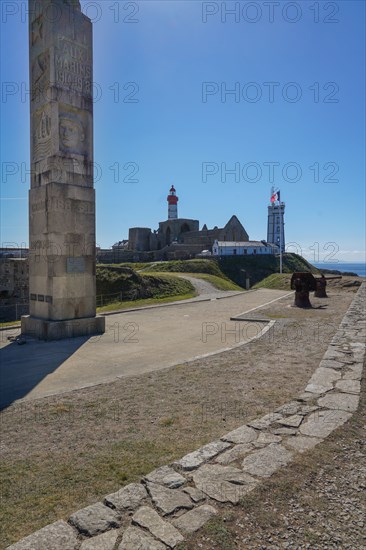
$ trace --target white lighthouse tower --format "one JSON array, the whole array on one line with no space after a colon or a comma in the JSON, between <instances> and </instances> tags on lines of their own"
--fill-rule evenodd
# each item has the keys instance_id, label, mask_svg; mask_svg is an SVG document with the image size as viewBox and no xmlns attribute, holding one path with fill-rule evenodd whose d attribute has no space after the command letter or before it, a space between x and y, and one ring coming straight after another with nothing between
<instances>
[{"instance_id":1,"label":"white lighthouse tower","mask_svg":"<svg viewBox=\"0 0 366 550\"><path fill-rule=\"evenodd\" d=\"M177 205L179 199L176 195L176 191L173 185L172 185L170 189L169 194L167 198L168 204L168 218L169 220L178 218L178 214Z\"/></svg>"},{"instance_id":2,"label":"white lighthouse tower","mask_svg":"<svg viewBox=\"0 0 366 550\"><path fill-rule=\"evenodd\" d=\"M277 191L272 187L270 202L268 209L267 242L278 246L281 254L285 252L285 244L284 221L285 203L280 200L280 190Z\"/></svg>"}]
</instances>

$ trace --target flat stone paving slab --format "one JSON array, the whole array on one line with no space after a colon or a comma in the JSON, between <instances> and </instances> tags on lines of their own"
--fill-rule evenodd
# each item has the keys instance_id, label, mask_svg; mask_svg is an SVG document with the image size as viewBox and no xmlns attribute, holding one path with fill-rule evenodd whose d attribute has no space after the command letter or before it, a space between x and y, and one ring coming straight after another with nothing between
<instances>
[{"instance_id":1,"label":"flat stone paving slab","mask_svg":"<svg viewBox=\"0 0 366 550\"><path fill-rule=\"evenodd\" d=\"M334 388L334 382L341 378L341 373L336 370L332 368L327 368L319 367L314 373L310 379L308 384L305 389L306 392L317 393L321 394L331 390Z\"/></svg>"},{"instance_id":2,"label":"flat stone paving slab","mask_svg":"<svg viewBox=\"0 0 366 550\"><path fill-rule=\"evenodd\" d=\"M114 530L112 531L108 531L102 534L97 536L90 539L84 540L81 545L80 550L114 550L115 546L118 536L118 530Z\"/></svg>"},{"instance_id":3,"label":"flat stone paving slab","mask_svg":"<svg viewBox=\"0 0 366 550\"><path fill-rule=\"evenodd\" d=\"M249 426L250 426L258 430L265 429L267 428L274 423L283 418L283 415L280 413L273 412L275 413L270 413L256 420L249 422Z\"/></svg>"},{"instance_id":4,"label":"flat stone paving slab","mask_svg":"<svg viewBox=\"0 0 366 550\"><path fill-rule=\"evenodd\" d=\"M357 380L361 380L363 375L363 365L361 364L357 364L349 367L349 369L344 373L343 378L344 380L348 379Z\"/></svg>"},{"instance_id":5,"label":"flat stone paving slab","mask_svg":"<svg viewBox=\"0 0 366 550\"><path fill-rule=\"evenodd\" d=\"M206 495L201 491L195 487L186 487L182 489L182 490L188 494L192 500L193 502L197 503L201 502L206 499Z\"/></svg>"},{"instance_id":6,"label":"flat stone paving slab","mask_svg":"<svg viewBox=\"0 0 366 550\"><path fill-rule=\"evenodd\" d=\"M243 470L249 474L261 477L269 477L279 468L286 465L292 459L292 453L287 450L280 444L272 444L263 449L259 450L244 458L242 465Z\"/></svg>"},{"instance_id":7,"label":"flat stone paving slab","mask_svg":"<svg viewBox=\"0 0 366 550\"><path fill-rule=\"evenodd\" d=\"M347 412L339 410L319 410L312 413L306 421L300 426L299 430L301 434L314 437L325 438L334 430L345 423L351 416L351 414Z\"/></svg>"},{"instance_id":8,"label":"flat stone paving slab","mask_svg":"<svg viewBox=\"0 0 366 550\"><path fill-rule=\"evenodd\" d=\"M174 548L179 543L183 541L183 537L175 527L166 521L163 520L156 511L149 507L143 506L136 511L133 516L132 521L148 531L155 537L168 546Z\"/></svg>"},{"instance_id":9,"label":"flat stone paving slab","mask_svg":"<svg viewBox=\"0 0 366 550\"><path fill-rule=\"evenodd\" d=\"M208 521L217 514L217 510L213 507L209 505L202 505L197 508L186 513L176 519L171 523L176 527L185 534L190 534L195 532L199 529Z\"/></svg>"},{"instance_id":10,"label":"flat stone paving slab","mask_svg":"<svg viewBox=\"0 0 366 550\"><path fill-rule=\"evenodd\" d=\"M359 400L359 396L357 395L342 393L336 393L334 394L329 394L322 398L318 400L319 405L330 409L334 409L353 412L357 410Z\"/></svg>"},{"instance_id":11,"label":"flat stone paving slab","mask_svg":"<svg viewBox=\"0 0 366 550\"><path fill-rule=\"evenodd\" d=\"M175 462L174 461L174 465L184 470L189 471L194 469L198 467L208 460L215 457L216 455L230 447L230 444L223 441L216 441L206 445L195 451L186 455L181 459Z\"/></svg>"},{"instance_id":12,"label":"flat stone paving slab","mask_svg":"<svg viewBox=\"0 0 366 550\"><path fill-rule=\"evenodd\" d=\"M303 416L301 415L294 415L281 420L279 420L278 423L279 424L290 427L297 428L299 427L303 420Z\"/></svg>"},{"instance_id":13,"label":"flat stone paving slab","mask_svg":"<svg viewBox=\"0 0 366 550\"><path fill-rule=\"evenodd\" d=\"M284 444L294 450L301 453L306 451L314 447L323 441L323 439L314 437L308 437L299 435L299 436L287 438L284 442Z\"/></svg>"},{"instance_id":14,"label":"flat stone paving slab","mask_svg":"<svg viewBox=\"0 0 366 550\"><path fill-rule=\"evenodd\" d=\"M77 534L75 530L63 520L61 520L45 527L22 540L8 547L8 550L75 550L78 546Z\"/></svg>"},{"instance_id":15,"label":"flat stone paving slab","mask_svg":"<svg viewBox=\"0 0 366 550\"><path fill-rule=\"evenodd\" d=\"M161 542L157 541L147 534L140 529L135 527L130 527L124 532L122 540L119 546L118 545L118 550L166 550L167 546Z\"/></svg>"},{"instance_id":16,"label":"flat stone paving slab","mask_svg":"<svg viewBox=\"0 0 366 550\"><path fill-rule=\"evenodd\" d=\"M69 522L76 527L79 531L81 533L88 536L94 536L113 528L118 528L120 525L120 520L118 514L110 508L101 503L97 503L82 509L70 516Z\"/></svg>"},{"instance_id":17,"label":"flat stone paving slab","mask_svg":"<svg viewBox=\"0 0 366 550\"><path fill-rule=\"evenodd\" d=\"M325 352L324 356L324 360L335 360L341 363L348 364L352 363L354 361L352 356L352 352L350 351L346 352L344 351L342 352L335 349L329 349Z\"/></svg>"},{"instance_id":18,"label":"flat stone paving slab","mask_svg":"<svg viewBox=\"0 0 366 550\"><path fill-rule=\"evenodd\" d=\"M223 436L221 439L225 441L228 441L232 443L241 444L246 444L251 442L257 439L258 433L253 429L248 426L244 425L236 429Z\"/></svg>"},{"instance_id":19,"label":"flat stone paving slab","mask_svg":"<svg viewBox=\"0 0 366 550\"><path fill-rule=\"evenodd\" d=\"M150 494L151 498L157 509L163 513L163 515L169 515L180 509L189 509L193 508L193 503L186 493L177 489L170 489L155 483L147 483L147 488Z\"/></svg>"},{"instance_id":20,"label":"flat stone paving slab","mask_svg":"<svg viewBox=\"0 0 366 550\"><path fill-rule=\"evenodd\" d=\"M336 384L336 388L342 392L353 394L359 394L361 390L361 385L359 381L350 379L344 379L342 380L337 382Z\"/></svg>"},{"instance_id":21,"label":"flat stone paving slab","mask_svg":"<svg viewBox=\"0 0 366 550\"><path fill-rule=\"evenodd\" d=\"M136 483L131 483L118 491L114 493L107 495L104 500L104 503L109 506L118 510L133 510L137 509L148 496L147 492L145 488L142 484Z\"/></svg>"},{"instance_id":22,"label":"flat stone paving slab","mask_svg":"<svg viewBox=\"0 0 366 550\"><path fill-rule=\"evenodd\" d=\"M323 368L335 370L340 370L344 368L344 366L345 366L343 362L332 359L333 360L327 359L323 359L320 363L319 368Z\"/></svg>"},{"instance_id":23,"label":"flat stone paving slab","mask_svg":"<svg viewBox=\"0 0 366 550\"><path fill-rule=\"evenodd\" d=\"M270 444L274 443L278 443L282 440L281 436L266 432L261 432L259 435L257 440L253 442L254 447L257 448L262 448Z\"/></svg>"},{"instance_id":24,"label":"flat stone paving slab","mask_svg":"<svg viewBox=\"0 0 366 550\"><path fill-rule=\"evenodd\" d=\"M185 484L187 480L181 474L177 473L174 469L169 466L163 466L158 468L149 474L145 476L145 480L153 483L157 483L165 486L172 489L180 487Z\"/></svg>"},{"instance_id":25,"label":"flat stone paving slab","mask_svg":"<svg viewBox=\"0 0 366 550\"><path fill-rule=\"evenodd\" d=\"M192 476L196 487L213 499L220 502L230 502L237 505L241 497L253 489L256 485L257 481L239 469L231 466L224 466L216 464L208 464L200 467Z\"/></svg>"},{"instance_id":26,"label":"flat stone paving slab","mask_svg":"<svg viewBox=\"0 0 366 550\"><path fill-rule=\"evenodd\" d=\"M249 453L253 451L253 448L252 444L239 444L228 450L221 454L216 458L216 462L223 465L227 465L237 460L241 459Z\"/></svg>"}]
</instances>

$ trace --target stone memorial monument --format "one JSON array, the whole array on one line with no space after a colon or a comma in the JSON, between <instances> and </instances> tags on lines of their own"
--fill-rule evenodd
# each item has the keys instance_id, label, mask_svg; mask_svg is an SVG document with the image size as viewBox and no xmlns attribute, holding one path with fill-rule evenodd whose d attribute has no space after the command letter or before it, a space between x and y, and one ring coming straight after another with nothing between
<instances>
[{"instance_id":1,"label":"stone memorial monument","mask_svg":"<svg viewBox=\"0 0 366 550\"><path fill-rule=\"evenodd\" d=\"M105 317L96 317L95 236L95 192L93 186L93 94L92 25L90 19L82 14L79 0L29 0L30 87L31 185L29 196L29 269L30 315L22 317L22 333L44 339L58 339L105 332Z\"/></svg>"}]
</instances>

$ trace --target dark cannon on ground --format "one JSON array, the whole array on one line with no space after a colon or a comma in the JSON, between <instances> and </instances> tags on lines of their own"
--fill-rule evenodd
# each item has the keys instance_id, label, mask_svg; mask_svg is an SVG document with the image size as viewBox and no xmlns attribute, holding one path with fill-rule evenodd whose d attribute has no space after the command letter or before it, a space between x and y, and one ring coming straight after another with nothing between
<instances>
[{"instance_id":1,"label":"dark cannon on ground","mask_svg":"<svg viewBox=\"0 0 366 550\"><path fill-rule=\"evenodd\" d=\"M291 289L295 291L295 297L294 306L302 308L311 308L312 306L309 297L309 293L314 291L314 297L327 297L326 288L327 280L334 279L339 279L343 277L339 276L326 278L323 274L320 278L313 277L315 276L309 272L296 272L292 274L291 283Z\"/></svg>"},{"instance_id":2,"label":"dark cannon on ground","mask_svg":"<svg viewBox=\"0 0 366 550\"><path fill-rule=\"evenodd\" d=\"M324 298L328 297L326 291L327 280L341 279L342 277L343 276L338 276L326 277L322 274L320 278L315 278L316 284L316 289L314 293L314 297L323 298Z\"/></svg>"}]
</instances>

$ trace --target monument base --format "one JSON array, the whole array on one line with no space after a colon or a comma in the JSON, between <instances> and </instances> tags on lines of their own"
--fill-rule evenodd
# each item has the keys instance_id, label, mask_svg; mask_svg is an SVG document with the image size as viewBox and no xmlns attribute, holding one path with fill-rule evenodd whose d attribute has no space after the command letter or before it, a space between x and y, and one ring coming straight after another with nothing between
<instances>
[{"instance_id":1,"label":"monument base","mask_svg":"<svg viewBox=\"0 0 366 550\"><path fill-rule=\"evenodd\" d=\"M42 340L58 340L77 337L78 336L90 336L98 334L103 334L105 331L105 317L99 316L87 318L74 319L61 321L56 321L44 320L27 315L21 317L21 334Z\"/></svg>"}]
</instances>

